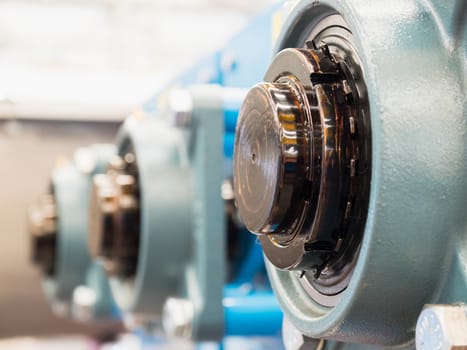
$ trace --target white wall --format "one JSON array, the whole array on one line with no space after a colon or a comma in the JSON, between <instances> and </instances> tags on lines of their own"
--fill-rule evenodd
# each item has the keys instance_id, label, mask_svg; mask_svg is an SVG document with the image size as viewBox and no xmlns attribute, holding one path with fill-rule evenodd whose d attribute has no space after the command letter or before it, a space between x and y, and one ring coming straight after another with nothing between
<instances>
[{"instance_id":1,"label":"white wall","mask_svg":"<svg viewBox=\"0 0 467 350\"><path fill-rule=\"evenodd\" d=\"M55 117L120 119L154 92L169 78L210 52L220 47L256 13L267 5L271 0L253 1L197 0L5 0L0 2L0 117L21 117L32 118Z\"/></svg>"}]
</instances>

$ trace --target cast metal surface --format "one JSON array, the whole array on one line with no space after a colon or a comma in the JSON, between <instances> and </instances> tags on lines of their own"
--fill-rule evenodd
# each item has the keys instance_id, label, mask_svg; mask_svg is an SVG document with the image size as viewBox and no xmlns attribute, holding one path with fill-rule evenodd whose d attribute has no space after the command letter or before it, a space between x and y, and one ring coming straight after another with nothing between
<instances>
[{"instance_id":1,"label":"cast metal surface","mask_svg":"<svg viewBox=\"0 0 467 350\"><path fill-rule=\"evenodd\" d=\"M325 341L321 339L315 339L309 338L305 336L298 330L284 317L283 323L282 334L284 345L286 350L321 350L325 349Z\"/></svg>"},{"instance_id":2,"label":"cast metal surface","mask_svg":"<svg viewBox=\"0 0 467 350\"><path fill-rule=\"evenodd\" d=\"M109 304L112 304L112 296L102 288L96 288L94 291L98 297L88 309L89 318L83 320L74 310L74 294L76 288L80 286L86 286L87 276L92 265L86 246L90 187L92 175L103 171L108 160L115 151L113 145L97 144L76 150L73 162L60 161L53 171L49 193L41 198L38 204L30 209L30 227L33 246L33 259L41 268L43 275L43 283L44 289L53 309L63 316L70 316L82 321L93 321L97 318L102 320L112 317ZM100 278L101 283L105 285L106 279Z\"/></svg>"},{"instance_id":3,"label":"cast metal surface","mask_svg":"<svg viewBox=\"0 0 467 350\"><path fill-rule=\"evenodd\" d=\"M125 122L117 138L118 157L111 161L112 165L105 174L94 177L92 220L89 235L89 246L94 255L103 261L117 305L125 313L130 313L137 319L146 324L151 323L160 324L163 305L167 297L177 293L181 286L187 259L189 259L191 210L191 173L188 167L187 155L182 139L184 134L165 121L157 120L143 120L131 117Z\"/></svg>"},{"instance_id":4,"label":"cast metal surface","mask_svg":"<svg viewBox=\"0 0 467 350\"><path fill-rule=\"evenodd\" d=\"M198 86L177 95L191 101L192 111L175 106L169 111L161 110L159 119L145 119L129 118L121 130L118 141L121 156L132 145L139 182L140 232L137 267L135 273L127 276L111 275L111 284L118 304L124 313L141 322L161 325L167 334L197 340L219 340L228 332L237 333L244 325L241 320L248 318L247 306L241 303L246 300L258 307L263 306L262 312L268 313L270 319L265 328L258 322L248 330L251 334L268 335L277 331L281 314L277 304L271 301L273 293L248 293L246 285L263 265L261 252L255 248L252 255L242 245L243 239L233 236L241 230L233 203L232 182L222 180L231 174L231 165L224 147L226 131L232 134L236 119L232 113L225 115L226 99L233 105L229 94L218 86ZM224 286L227 281L237 282L238 295L229 299L235 304L227 306L222 304L225 297ZM179 109L184 111L183 118L173 118ZM243 232L248 242L256 242ZM248 260L244 267L243 262L242 256ZM99 222L103 222L102 215L98 215ZM101 248L100 256L105 258ZM263 327L267 331L259 333ZM95 177L95 182L102 181Z\"/></svg>"},{"instance_id":5,"label":"cast metal surface","mask_svg":"<svg viewBox=\"0 0 467 350\"><path fill-rule=\"evenodd\" d=\"M162 322L164 330L167 336L175 338L182 338L189 339L192 335L192 329L194 317L194 309L193 304L189 299L169 298L164 305Z\"/></svg>"},{"instance_id":6,"label":"cast metal surface","mask_svg":"<svg viewBox=\"0 0 467 350\"><path fill-rule=\"evenodd\" d=\"M278 43L278 51L290 48L297 50L316 50L326 45L333 56L346 55L349 60L344 59L353 78L347 80L360 99L367 100L359 112L371 111L371 163L355 172L359 177L362 172L370 174L368 210L362 210L363 231L350 278L345 281L346 288L335 298L323 298L323 290L316 283L324 272L317 279L312 271L290 271L277 268L280 253L268 256L267 269L273 288L289 321L306 336L382 346L414 347L414 331L417 318L424 304L465 302L467 293L465 234L467 194L466 121L465 95L466 77L465 41L455 28L456 3L444 1L431 2L415 0L392 2L389 7L385 1L358 1L325 0L317 2L298 1L284 24ZM269 223L284 223L290 211L270 209L285 202L297 203L264 182L266 209L252 221L263 242L279 235ZM284 163L277 162L283 150L276 147L272 163L276 174ZM274 120L274 103L265 103L265 119ZM299 63L281 70L290 74L307 66ZM290 182L284 182L280 176L274 175L268 178L290 189ZM363 90L351 81L366 83ZM343 344L329 343L334 348L342 348ZM339 190L339 196L349 193Z\"/></svg>"}]
</instances>

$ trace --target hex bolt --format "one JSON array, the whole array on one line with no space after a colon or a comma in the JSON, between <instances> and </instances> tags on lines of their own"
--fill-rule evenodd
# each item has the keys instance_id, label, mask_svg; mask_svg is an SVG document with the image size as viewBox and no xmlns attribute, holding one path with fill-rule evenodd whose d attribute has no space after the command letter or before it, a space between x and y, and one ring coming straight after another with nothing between
<instances>
[{"instance_id":1,"label":"hex bolt","mask_svg":"<svg viewBox=\"0 0 467 350\"><path fill-rule=\"evenodd\" d=\"M86 174L90 174L96 169L97 163L96 158L92 149L88 147L84 147L76 150L74 154L74 163L77 169L82 173Z\"/></svg>"},{"instance_id":2,"label":"hex bolt","mask_svg":"<svg viewBox=\"0 0 467 350\"><path fill-rule=\"evenodd\" d=\"M466 316L467 307L463 305L426 305L419 316L416 328L416 350L463 350L467 349L467 314Z\"/></svg>"},{"instance_id":3,"label":"hex bolt","mask_svg":"<svg viewBox=\"0 0 467 350\"><path fill-rule=\"evenodd\" d=\"M232 180L228 179L227 179L223 181L221 188L221 195L224 201L233 201L235 197L234 196L233 184Z\"/></svg>"},{"instance_id":4,"label":"hex bolt","mask_svg":"<svg viewBox=\"0 0 467 350\"><path fill-rule=\"evenodd\" d=\"M83 285L79 285L81 286L76 287L73 293L72 313L76 319L81 321L86 322L92 319L93 315L93 311L97 301L97 297L96 292L91 288Z\"/></svg>"},{"instance_id":5,"label":"hex bolt","mask_svg":"<svg viewBox=\"0 0 467 350\"><path fill-rule=\"evenodd\" d=\"M284 345L286 350L322 350L324 347L324 340L320 339L315 339L308 337L304 335L289 321L287 317L284 317L283 322L282 332Z\"/></svg>"},{"instance_id":6,"label":"hex bolt","mask_svg":"<svg viewBox=\"0 0 467 350\"><path fill-rule=\"evenodd\" d=\"M192 328L194 317L194 308L193 304L190 300L179 298L168 298L163 308L162 323L164 331L168 337L190 339L192 332Z\"/></svg>"},{"instance_id":7,"label":"hex bolt","mask_svg":"<svg viewBox=\"0 0 467 350\"><path fill-rule=\"evenodd\" d=\"M192 122L193 103L191 95L189 91L181 89L176 89L170 93L169 98L169 116L168 118L171 124L178 127L185 128L191 126Z\"/></svg>"}]
</instances>

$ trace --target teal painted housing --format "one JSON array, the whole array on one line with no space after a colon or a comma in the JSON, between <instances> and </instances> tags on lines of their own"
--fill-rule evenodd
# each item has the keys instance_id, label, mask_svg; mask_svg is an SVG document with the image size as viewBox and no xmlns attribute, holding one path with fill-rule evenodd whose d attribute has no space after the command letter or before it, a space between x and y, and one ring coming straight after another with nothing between
<instances>
[{"instance_id":1,"label":"teal painted housing","mask_svg":"<svg viewBox=\"0 0 467 350\"><path fill-rule=\"evenodd\" d=\"M108 160L117 153L114 146L105 144L97 144L81 150L86 153L85 158L69 163L58 166L53 171L51 182L52 193L55 199L57 214L57 236L56 273L51 277L44 277L43 286L50 303L55 310L64 312L69 316L85 321L99 321L119 318L119 314L110 291L107 279L101 266L97 263L92 261L88 252L87 239L91 181L93 175L105 171ZM74 294L76 287L84 286L95 292L95 301L86 312L84 320L79 313L75 313ZM84 162L79 165L80 160Z\"/></svg>"},{"instance_id":2,"label":"teal painted housing","mask_svg":"<svg viewBox=\"0 0 467 350\"><path fill-rule=\"evenodd\" d=\"M187 300L192 307L193 315L190 325L191 339L198 341L218 341L227 335L246 335L277 336L280 332L282 313L266 281L263 259L259 246L242 228L235 233L246 239L239 238L237 242L245 245L245 260L228 262L227 219L224 200L221 194L222 182L232 174L229 148L233 147L226 135L230 135L235 127L238 109L245 90L226 89L216 85L193 87L187 90L192 103L189 122L181 126L174 126L172 115L175 111L167 111L158 118L139 119L135 117L128 117L117 138L119 154L134 153L137 165L140 193L141 223L139 253L136 274L130 278L111 277L111 286L117 302L122 311L142 323L159 325L162 321L164 307L169 297ZM255 284L254 279L258 276L264 280Z\"/></svg>"},{"instance_id":3,"label":"teal painted housing","mask_svg":"<svg viewBox=\"0 0 467 350\"><path fill-rule=\"evenodd\" d=\"M188 128L176 128L162 118L139 120L132 118L127 120L118 137L119 153L123 154L132 148L136 156L141 193L141 221L140 244L137 271L132 284L125 279L113 278L111 284L117 301L122 309L149 321L159 322L164 304L168 297L184 295L193 302L195 316L192 329L193 339L220 339L224 333L222 300L225 277L225 225L224 204L220 194L224 171L223 109L218 86L212 86L193 91L193 114L192 126Z\"/></svg>"},{"instance_id":4,"label":"teal painted housing","mask_svg":"<svg viewBox=\"0 0 467 350\"><path fill-rule=\"evenodd\" d=\"M192 171L189 165L189 158L185 134L159 119L139 119L130 117L124 123L117 138L118 153L124 155L127 151L135 152L140 190L140 203L141 213L139 254L136 276L132 281L115 277L110 281L116 300L122 311L135 315L144 322L159 323L163 305L167 296L180 288L180 278L184 273L184 267L190 256L192 214Z\"/></svg>"},{"instance_id":5,"label":"teal painted housing","mask_svg":"<svg viewBox=\"0 0 467 350\"><path fill-rule=\"evenodd\" d=\"M467 303L466 239L467 173L466 37L456 34L454 22L462 1L397 0L393 1L339 0L297 1L284 25L276 51L289 47L302 47L304 38L310 33L317 21L330 14L340 13L348 24L354 36L356 48L361 59L371 115L372 151L371 188L369 210L357 264L349 285L335 307L326 307L315 302L305 291L299 281L299 273L279 270L268 263L268 270L272 285L286 315L296 328L308 336L348 342L373 344L379 346L412 348L416 320L424 305L428 303ZM328 344L328 348L348 348L340 344ZM350 348L364 348L356 345Z\"/></svg>"}]
</instances>

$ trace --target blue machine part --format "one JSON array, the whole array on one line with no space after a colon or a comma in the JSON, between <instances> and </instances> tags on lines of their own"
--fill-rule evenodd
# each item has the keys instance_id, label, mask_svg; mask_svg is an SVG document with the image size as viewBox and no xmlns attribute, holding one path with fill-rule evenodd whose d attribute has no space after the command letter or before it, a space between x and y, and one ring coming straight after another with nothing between
<instances>
[{"instance_id":1,"label":"blue machine part","mask_svg":"<svg viewBox=\"0 0 467 350\"><path fill-rule=\"evenodd\" d=\"M247 26L230 40L225 47L208 55L166 84L143 104L135 113L151 117L157 114L158 109L165 107L167 94L173 89L184 88L195 85L208 84L218 84L226 87L245 88L252 86L263 77L274 51L275 39L278 24L276 18L282 3L278 2L253 18Z\"/></svg>"},{"instance_id":2,"label":"blue machine part","mask_svg":"<svg viewBox=\"0 0 467 350\"><path fill-rule=\"evenodd\" d=\"M282 341L278 338L264 337L241 337L233 336L231 337L227 337L220 343L209 342L205 343L198 343L196 346L196 350L262 350L283 350L284 348Z\"/></svg>"},{"instance_id":3,"label":"blue machine part","mask_svg":"<svg viewBox=\"0 0 467 350\"><path fill-rule=\"evenodd\" d=\"M283 315L280 309L278 302L270 289L249 291L244 285L227 285L224 289L224 297L223 301L225 321L225 336L279 336L281 333Z\"/></svg>"},{"instance_id":4,"label":"blue machine part","mask_svg":"<svg viewBox=\"0 0 467 350\"><path fill-rule=\"evenodd\" d=\"M243 89L222 88L218 85L204 85L185 90L176 97L160 117L140 119L134 116L127 119L117 139L121 165L108 170L106 183L114 183L119 186L131 176L133 185L120 191L131 196L138 202L138 213L130 217L123 212L115 214L117 224L109 240L96 239L106 245L98 247L108 265L121 266L111 274L111 288L125 319L133 319L131 326L142 327L150 323L157 329L161 322L168 334L178 337L189 337L195 341L220 340L226 335L249 335L277 337L281 327L281 312L267 281L262 254L258 244L237 221L233 204L232 190L228 185L228 179L231 175L232 138L240 105L245 93ZM103 237L109 228L101 226L102 230L94 235ZM258 322L260 315L267 315L262 322ZM125 249L129 246L136 246L135 251ZM105 222L102 217L97 216L98 222ZM128 242L118 249L119 242ZM101 192L97 186L94 196ZM229 168L227 172L222 164Z\"/></svg>"},{"instance_id":5,"label":"blue machine part","mask_svg":"<svg viewBox=\"0 0 467 350\"><path fill-rule=\"evenodd\" d=\"M281 315L267 282L262 254L257 243L246 235L242 227L238 228L236 242L241 248L232 255L227 267L224 252L212 250L212 246L225 246L224 238L218 232L226 232L223 211L216 184L221 178L228 179L232 176L232 161L235 130L238 113L246 90L214 87L196 88L190 91L189 108L179 106L181 99L175 99L177 106L172 105L171 95L173 91L199 84L213 83L228 87L249 87L263 75L273 51L273 19L278 6L273 6L259 16L239 34L231 40L225 49L215 52L176 78L142 106L124 126L118 140L121 156L130 149L134 152L138 169L138 187L140 191L141 218L140 241L136 274L130 284L124 278L113 278L112 287L122 310L143 322L157 324L162 314L161 301L172 298L187 298L189 303L181 303L193 309L193 317L188 328L191 336L196 340L221 338L224 334L237 334L278 335ZM248 305L264 305L270 312L270 321L266 327L248 312ZM175 187L185 200L178 201L176 206L171 194L171 201L164 201L166 191ZM153 271L162 264L168 267L171 275ZM176 228L164 223L167 219L177 223L177 235L169 234ZM160 157L159 153L169 155L175 152L177 156ZM219 163L224 163L224 169L215 170ZM153 124L149 119L158 119L166 125L157 122ZM164 175L167 169L175 171L169 176ZM224 147L219 148L217 144L219 138ZM175 172L184 173L180 179ZM185 269L184 277L179 268ZM223 291L222 285L229 282ZM259 309L251 308L255 314Z\"/></svg>"},{"instance_id":6,"label":"blue machine part","mask_svg":"<svg viewBox=\"0 0 467 350\"><path fill-rule=\"evenodd\" d=\"M53 172L51 184L51 194L47 196L48 200L31 209L31 219L33 246L33 254L41 259L35 263L43 267L44 251L49 252L51 259L52 268L47 271L43 270L43 283L45 292L54 311L63 316L70 316L80 321L100 321L115 320L119 318L119 313L113 300L107 280L102 268L98 263L92 261L89 255L87 245L87 237L89 210L89 197L91 186L91 179L94 174L104 172L109 159L116 154L115 146L104 144L98 144L76 150L73 162L63 161L59 163ZM45 235L54 239L38 244Z\"/></svg>"},{"instance_id":7,"label":"blue machine part","mask_svg":"<svg viewBox=\"0 0 467 350\"><path fill-rule=\"evenodd\" d=\"M272 56L274 52L275 38L276 15L282 6L282 2L278 1L277 3L258 15L239 33L233 37L221 51L220 56L220 69L221 73L220 82L223 86L230 87L251 87L263 78Z\"/></svg>"},{"instance_id":8,"label":"blue machine part","mask_svg":"<svg viewBox=\"0 0 467 350\"><path fill-rule=\"evenodd\" d=\"M221 84L220 61L220 51L216 51L202 59L194 65L181 73L172 80L166 84L144 103L141 108L137 113L141 113L148 117L156 116L158 108L164 108L168 93L173 89L192 85L205 84Z\"/></svg>"}]
</instances>

